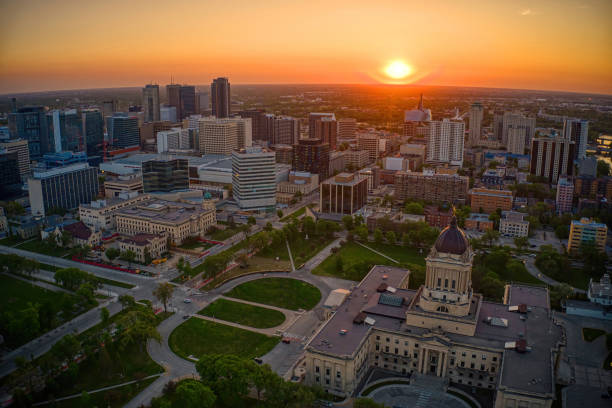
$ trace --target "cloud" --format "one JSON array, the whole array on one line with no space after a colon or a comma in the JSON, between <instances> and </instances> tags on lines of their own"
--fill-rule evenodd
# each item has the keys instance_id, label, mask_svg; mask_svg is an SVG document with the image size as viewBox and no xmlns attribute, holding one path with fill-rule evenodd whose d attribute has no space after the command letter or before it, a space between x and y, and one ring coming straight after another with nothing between
<instances>
[{"instance_id":1,"label":"cloud","mask_svg":"<svg viewBox=\"0 0 612 408\"><path fill-rule=\"evenodd\" d=\"M529 16L534 14L532 10L530 9L524 9L519 12L519 14L522 16Z\"/></svg>"}]
</instances>

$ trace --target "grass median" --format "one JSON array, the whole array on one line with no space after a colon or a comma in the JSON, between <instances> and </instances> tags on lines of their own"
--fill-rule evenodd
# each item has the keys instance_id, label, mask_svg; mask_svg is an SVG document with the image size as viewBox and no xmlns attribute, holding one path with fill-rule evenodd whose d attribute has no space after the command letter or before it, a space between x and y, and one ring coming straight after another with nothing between
<instances>
[{"instance_id":1,"label":"grass median","mask_svg":"<svg viewBox=\"0 0 612 408\"><path fill-rule=\"evenodd\" d=\"M285 320L284 314L279 311L224 299L218 299L205 308L198 312L198 314L244 325L256 328L268 328L275 327L283 323Z\"/></svg>"},{"instance_id":2,"label":"grass median","mask_svg":"<svg viewBox=\"0 0 612 408\"><path fill-rule=\"evenodd\" d=\"M243 283L234 288L225 294L226 296L245 300L257 303L293 310L304 309L309 310L318 304L321 298L321 294L318 288L304 281L290 278L263 278Z\"/></svg>"}]
</instances>

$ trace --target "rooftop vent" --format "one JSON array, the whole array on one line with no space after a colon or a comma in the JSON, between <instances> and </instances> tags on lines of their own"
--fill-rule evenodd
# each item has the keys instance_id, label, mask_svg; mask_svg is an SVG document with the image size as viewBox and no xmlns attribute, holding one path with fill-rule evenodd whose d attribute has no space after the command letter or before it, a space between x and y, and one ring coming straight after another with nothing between
<instances>
[{"instance_id":1,"label":"rooftop vent","mask_svg":"<svg viewBox=\"0 0 612 408\"><path fill-rule=\"evenodd\" d=\"M386 293L382 293L379 298L379 299L378 303L381 304L390 306L399 307L403 304L404 300L404 298L402 297Z\"/></svg>"},{"instance_id":2,"label":"rooftop vent","mask_svg":"<svg viewBox=\"0 0 612 408\"><path fill-rule=\"evenodd\" d=\"M361 312L354 318L353 323L356 324L361 324L365 322L367 315L363 312Z\"/></svg>"},{"instance_id":3,"label":"rooftop vent","mask_svg":"<svg viewBox=\"0 0 612 408\"><path fill-rule=\"evenodd\" d=\"M372 326L375 324L375 320L373 318L369 317L368 316L365 320L365 323Z\"/></svg>"},{"instance_id":4,"label":"rooftop vent","mask_svg":"<svg viewBox=\"0 0 612 408\"><path fill-rule=\"evenodd\" d=\"M494 317L487 317L487 318L486 322L492 326L501 327L508 327L508 320L504 318Z\"/></svg>"},{"instance_id":5,"label":"rooftop vent","mask_svg":"<svg viewBox=\"0 0 612 408\"><path fill-rule=\"evenodd\" d=\"M386 291L388 286L386 283L381 283L377 288L377 292L379 292L381 293Z\"/></svg>"}]
</instances>

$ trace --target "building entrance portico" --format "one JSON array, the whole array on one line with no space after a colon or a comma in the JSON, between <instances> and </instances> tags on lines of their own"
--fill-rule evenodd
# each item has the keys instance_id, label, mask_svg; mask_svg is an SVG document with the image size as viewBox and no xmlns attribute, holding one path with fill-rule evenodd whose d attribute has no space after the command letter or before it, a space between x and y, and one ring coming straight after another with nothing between
<instances>
[{"instance_id":1,"label":"building entrance portico","mask_svg":"<svg viewBox=\"0 0 612 408\"><path fill-rule=\"evenodd\" d=\"M427 375L431 375L441 377L445 375L447 363L447 358L448 351L439 349L440 348L423 347L421 351L421 355L419 369L419 373Z\"/></svg>"}]
</instances>

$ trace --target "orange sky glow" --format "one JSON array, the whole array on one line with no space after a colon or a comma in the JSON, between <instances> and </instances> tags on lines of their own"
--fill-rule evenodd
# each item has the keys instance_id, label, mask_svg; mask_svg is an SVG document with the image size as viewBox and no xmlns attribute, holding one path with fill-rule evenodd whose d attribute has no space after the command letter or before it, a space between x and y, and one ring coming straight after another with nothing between
<instances>
[{"instance_id":1,"label":"orange sky glow","mask_svg":"<svg viewBox=\"0 0 612 408\"><path fill-rule=\"evenodd\" d=\"M422 1L398 0L358 1L174 0L84 1L0 0L0 94L44 90L136 86L151 82L166 84L172 75L177 83L206 84L215 76L228 76L232 83L382 83L542 89L612 94L612 0L524 0L506 1L476 0ZM388 65L397 59L410 66L410 74L397 80L384 73Z\"/></svg>"}]
</instances>

